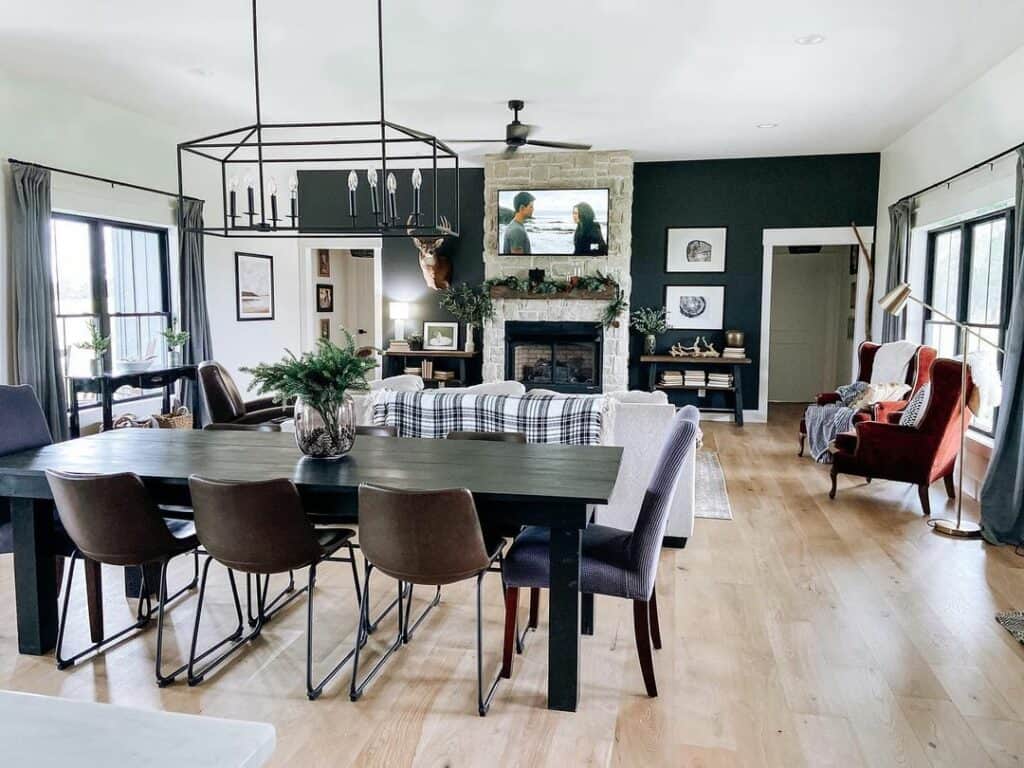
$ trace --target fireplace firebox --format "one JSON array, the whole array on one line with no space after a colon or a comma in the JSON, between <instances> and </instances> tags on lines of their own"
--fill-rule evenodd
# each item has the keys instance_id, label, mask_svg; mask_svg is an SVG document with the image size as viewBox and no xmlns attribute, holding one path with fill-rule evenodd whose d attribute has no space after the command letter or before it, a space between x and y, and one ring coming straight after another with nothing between
<instances>
[{"instance_id":1,"label":"fireplace firebox","mask_svg":"<svg viewBox=\"0 0 1024 768\"><path fill-rule=\"evenodd\" d=\"M527 389L540 388L569 393L598 393L602 391L601 373L602 367L603 329L599 323L561 321L553 322L507 321L505 325L505 351L506 379L520 381Z\"/></svg>"}]
</instances>

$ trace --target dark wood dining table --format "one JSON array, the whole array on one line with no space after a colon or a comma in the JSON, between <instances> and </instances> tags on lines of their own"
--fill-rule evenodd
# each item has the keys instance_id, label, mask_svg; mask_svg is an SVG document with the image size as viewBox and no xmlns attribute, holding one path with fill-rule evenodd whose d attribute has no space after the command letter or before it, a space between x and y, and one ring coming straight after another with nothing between
<instances>
[{"instance_id":1,"label":"dark wood dining table","mask_svg":"<svg viewBox=\"0 0 1024 768\"><path fill-rule=\"evenodd\" d=\"M251 481L284 476L296 482L309 515L358 521L358 486L365 482L406 489L468 488L474 495L481 519L515 525L539 525L551 528L549 622L548 708L573 712L578 704L581 618L580 577L581 534L590 519L590 505L608 503L617 479L622 449L617 447L359 437L351 454L336 462L301 458L289 433L132 429L117 430L0 457L0 500L7 498L13 522L18 641L21 654L47 654L55 647L58 620L51 495L44 473L46 469L91 473L134 472L142 478L159 504L189 505L188 478L193 474L230 481Z\"/></svg>"}]
</instances>

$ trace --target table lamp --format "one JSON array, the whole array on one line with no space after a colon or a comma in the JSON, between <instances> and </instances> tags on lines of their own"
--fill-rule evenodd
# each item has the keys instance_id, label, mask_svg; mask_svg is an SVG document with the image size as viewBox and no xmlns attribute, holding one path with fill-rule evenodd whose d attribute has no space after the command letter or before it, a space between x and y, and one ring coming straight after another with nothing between
<instances>
[{"instance_id":1,"label":"table lamp","mask_svg":"<svg viewBox=\"0 0 1024 768\"><path fill-rule=\"evenodd\" d=\"M395 340L404 340L404 322L409 316L409 306L407 302L398 302L394 301L390 303L389 310L390 319L395 320Z\"/></svg>"},{"instance_id":2,"label":"table lamp","mask_svg":"<svg viewBox=\"0 0 1024 768\"><path fill-rule=\"evenodd\" d=\"M975 336L982 342L1000 352L1005 353L1003 349L963 323L949 316L915 297L910 286L904 282L894 287L879 300L879 304L885 312L897 317L909 300L914 302L957 327L961 335L960 348L962 352L960 436L957 507L955 520L943 518L929 521L929 525L937 532L948 536L968 538L976 538L981 536L981 526L973 521L964 521L962 516L964 462L964 450L966 435L966 421L967 399L966 385L967 371L967 334Z\"/></svg>"}]
</instances>

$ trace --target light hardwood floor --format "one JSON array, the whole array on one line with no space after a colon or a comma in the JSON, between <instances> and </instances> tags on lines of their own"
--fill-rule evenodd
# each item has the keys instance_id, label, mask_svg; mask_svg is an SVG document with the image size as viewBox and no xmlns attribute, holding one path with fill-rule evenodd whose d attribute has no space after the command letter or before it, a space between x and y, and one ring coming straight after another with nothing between
<instances>
[{"instance_id":1,"label":"light hardwood floor","mask_svg":"<svg viewBox=\"0 0 1024 768\"><path fill-rule=\"evenodd\" d=\"M337 682L314 704L306 700L303 687L304 611L297 606L268 626L249 652L195 690L181 684L160 691L152 681L153 631L69 672L56 672L51 659L16 654L11 557L0 558L0 688L274 723L279 736L274 766L693 766L1020 766L1024 757L1024 651L992 619L997 610L1024 607L1024 561L1009 549L941 538L924 525L912 486L842 479L837 501L829 502L827 469L796 457L796 408L773 410L770 425L706 424L705 448L720 452L736 520L700 520L686 550L664 552L657 580L664 647L654 655L661 697L645 698L633 638L630 605L598 597L596 635L583 639L582 700L578 714L550 713L543 708L546 673L545 620L517 661L512 681L502 684L487 719L475 715L474 609L471 585L446 589L441 606L356 705ZM347 565L323 568L317 656L324 660L351 641L355 612ZM501 609L498 577L489 577L487 638L495 665L500 645ZM107 572L108 622L129 617L115 571ZM193 607L188 601L173 611L174 652L186 647ZM227 627L226 589L221 583L211 612ZM76 642L84 639L85 617L80 595L74 607ZM951 510L939 483L932 491L933 511Z\"/></svg>"}]
</instances>

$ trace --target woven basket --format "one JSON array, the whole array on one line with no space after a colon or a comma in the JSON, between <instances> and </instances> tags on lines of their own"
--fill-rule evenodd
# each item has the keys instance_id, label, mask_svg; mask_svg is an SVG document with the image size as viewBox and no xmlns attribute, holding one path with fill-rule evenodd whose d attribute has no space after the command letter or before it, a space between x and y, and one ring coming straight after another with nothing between
<instances>
[{"instance_id":1,"label":"woven basket","mask_svg":"<svg viewBox=\"0 0 1024 768\"><path fill-rule=\"evenodd\" d=\"M132 414L128 413L115 418L112 424L112 429L116 430L130 428L149 428L154 426L151 419L138 419ZM100 430L103 431L102 425Z\"/></svg>"},{"instance_id":2,"label":"woven basket","mask_svg":"<svg viewBox=\"0 0 1024 768\"><path fill-rule=\"evenodd\" d=\"M162 429L191 429L193 425L193 417L188 408L183 406L168 414L154 415L153 419L155 420L158 427Z\"/></svg>"}]
</instances>

